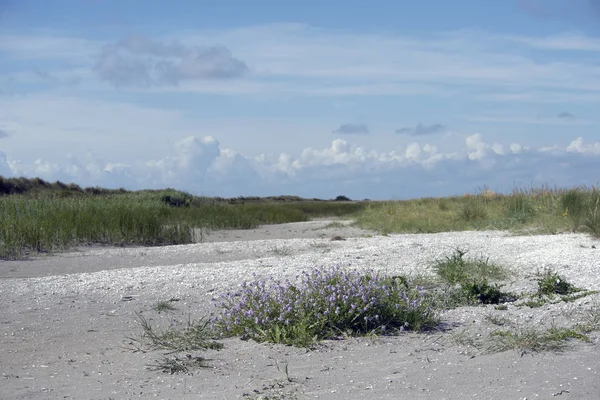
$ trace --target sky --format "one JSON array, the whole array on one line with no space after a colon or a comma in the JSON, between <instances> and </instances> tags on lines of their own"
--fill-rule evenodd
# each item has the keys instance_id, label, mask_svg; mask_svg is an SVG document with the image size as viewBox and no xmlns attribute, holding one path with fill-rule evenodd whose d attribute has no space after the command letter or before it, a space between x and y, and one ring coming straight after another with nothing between
<instances>
[{"instance_id":1,"label":"sky","mask_svg":"<svg viewBox=\"0 0 600 400\"><path fill-rule=\"evenodd\" d=\"M226 197L284 195L326 198L344 195L354 199L400 199L476 193L485 188L505 193L517 188L591 186L600 183L600 0L307 0L291 2L276 0L176 0L0 0L0 176L33 177L88 186L134 189L175 188L199 195Z\"/></svg>"}]
</instances>

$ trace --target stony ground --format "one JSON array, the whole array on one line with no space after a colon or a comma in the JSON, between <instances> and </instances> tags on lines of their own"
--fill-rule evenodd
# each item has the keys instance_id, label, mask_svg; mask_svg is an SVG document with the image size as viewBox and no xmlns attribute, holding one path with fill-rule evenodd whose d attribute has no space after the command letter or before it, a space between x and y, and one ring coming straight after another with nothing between
<instances>
[{"instance_id":1,"label":"stony ground","mask_svg":"<svg viewBox=\"0 0 600 400\"><path fill-rule=\"evenodd\" d=\"M495 310L493 306L462 308L446 313L443 317L451 329L446 333L410 334L394 337L374 337L328 341L312 350L233 339L224 340L225 349L168 355L160 351L140 350L130 338L142 333L136 316L139 312L154 326L166 326L202 316L209 308L208 297L226 286L221 280L209 278L215 268L233 275L278 262L292 266L297 259L315 263L322 259L347 255L357 262L399 264L403 255L376 251L368 244L372 233L322 220L309 223L288 224L247 231L218 232L203 238L204 244L163 248L86 248L68 253L24 261L0 262L0 399L234 399L238 398L271 399L471 399L599 399L600 390L600 336L592 332L590 344L573 340L563 352L524 353L514 350L488 354L485 350L488 332L508 326L519 327L549 325L566 326L582 319L594 298L588 297L569 304L550 305L537 309L509 307L506 311ZM169 374L150 368L167 356L193 362L197 356L210 359L204 368L191 368L188 373ZM599 259L590 247L596 243L583 236L564 235L565 243L580 247L587 260ZM397 242L398 248L424 252L424 259L443 249L420 250L414 235L385 238ZM177 297L174 311L159 313L152 309L158 302ZM177 278L158 286L144 278L160 272ZM449 242L449 248L464 237L440 234L435 236L437 243ZM577 265L566 260L563 271L577 280ZM513 287L531 288L532 281L523 273ZM249 242L244 253L231 241ZM543 246L544 238L530 238L536 246ZM512 240L499 235L489 240ZM330 241L336 235L347 241ZM113 281L99 280L102 273Z\"/></svg>"}]
</instances>

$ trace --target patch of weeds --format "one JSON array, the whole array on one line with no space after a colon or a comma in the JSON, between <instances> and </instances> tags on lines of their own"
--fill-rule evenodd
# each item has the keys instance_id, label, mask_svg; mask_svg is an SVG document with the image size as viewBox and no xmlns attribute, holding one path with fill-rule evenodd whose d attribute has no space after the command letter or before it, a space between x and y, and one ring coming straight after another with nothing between
<instances>
[{"instance_id":1,"label":"patch of weeds","mask_svg":"<svg viewBox=\"0 0 600 400\"><path fill-rule=\"evenodd\" d=\"M271 279L244 283L241 290L234 293L226 293L213 300L220 311L212 320L214 326L227 336L240 336L257 340L303 346L309 346L322 339L338 337L340 333L355 335L365 335L375 332L379 334L392 334L405 330L421 331L439 326L439 319L425 301L425 294L409 281L378 274L374 271L345 270L339 267L325 269L317 268L310 272L302 272L295 283Z\"/></svg>"},{"instance_id":2,"label":"patch of weeds","mask_svg":"<svg viewBox=\"0 0 600 400\"><path fill-rule=\"evenodd\" d=\"M464 259L467 251L457 248L452 255L445 257L434 262L433 268L437 275L445 281L451 284L459 284L474 280L490 279L491 280L500 280L505 279L508 275L508 271L501 266L492 263L487 259L479 258L481 259L470 260Z\"/></svg>"},{"instance_id":3,"label":"patch of weeds","mask_svg":"<svg viewBox=\"0 0 600 400\"><path fill-rule=\"evenodd\" d=\"M133 344L137 345L138 350L144 347L154 350L188 351L204 349L221 349L223 344L214 340L216 336L210 327L209 320L205 318L195 321L188 320L184 327L174 321L169 328L164 330L160 330L152 327L150 323L141 313L137 313L138 321L142 329L142 333L138 338L129 337Z\"/></svg>"},{"instance_id":4,"label":"patch of weeds","mask_svg":"<svg viewBox=\"0 0 600 400\"><path fill-rule=\"evenodd\" d=\"M561 296L561 300L565 302L571 302L598 293L598 291L588 290L582 290L579 292L574 294Z\"/></svg>"},{"instance_id":5,"label":"patch of weeds","mask_svg":"<svg viewBox=\"0 0 600 400\"><path fill-rule=\"evenodd\" d=\"M530 295L530 299L520 304L532 308L538 308L548 304L554 304L560 302L571 302L597 293L597 291L584 290L575 286L559 274L548 269L543 272L537 280L538 287L536 293Z\"/></svg>"},{"instance_id":6,"label":"patch of weeds","mask_svg":"<svg viewBox=\"0 0 600 400\"><path fill-rule=\"evenodd\" d=\"M548 329L548 335L556 340L561 340L566 341L570 339L577 339L587 343L591 342L588 336L580 331L573 328L560 328L552 327Z\"/></svg>"},{"instance_id":7,"label":"patch of weeds","mask_svg":"<svg viewBox=\"0 0 600 400\"><path fill-rule=\"evenodd\" d=\"M173 299L166 301L160 301L154 305L153 310L154 310L160 313L160 312L167 311L172 311L176 310L176 306L175 308L172 304Z\"/></svg>"},{"instance_id":8,"label":"patch of weeds","mask_svg":"<svg viewBox=\"0 0 600 400\"><path fill-rule=\"evenodd\" d=\"M568 295L574 293L582 291L572 284L568 282L565 278L561 276L557 273L550 270L545 270L541 277L537 280L538 284L538 295L552 296L556 294L561 295Z\"/></svg>"},{"instance_id":9,"label":"patch of weeds","mask_svg":"<svg viewBox=\"0 0 600 400\"><path fill-rule=\"evenodd\" d=\"M557 352L564 350L568 345L569 339L576 339L586 341L590 341L585 335L571 328L560 328L552 327L547 329L543 329L527 326L529 327L522 327L511 330L497 330L490 334L490 338L492 343L487 350L489 352L501 352L509 350L518 350L522 356L531 353L550 351Z\"/></svg>"},{"instance_id":10,"label":"patch of weeds","mask_svg":"<svg viewBox=\"0 0 600 400\"><path fill-rule=\"evenodd\" d=\"M512 294L501 291L501 286L497 284L492 285L488 283L487 278L479 281L474 280L470 282L466 282L462 284L462 289L470 296L477 298L480 303L485 304L498 304L516 300L516 297Z\"/></svg>"},{"instance_id":11,"label":"patch of weeds","mask_svg":"<svg viewBox=\"0 0 600 400\"><path fill-rule=\"evenodd\" d=\"M189 373L191 369L208 368L207 361L211 360L198 356L193 356L188 354L183 357L175 356L166 356L161 360L156 360L156 364L148 364L147 368L153 371L160 371L164 373L174 374L177 373Z\"/></svg>"},{"instance_id":12,"label":"patch of weeds","mask_svg":"<svg viewBox=\"0 0 600 400\"><path fill-rule=\"evenodd\" d=\"M504 304L500 304L500 305L495 306L495 309L500 311L504 311L508 310L508 306Z\"/></svg>"}]
</instances>

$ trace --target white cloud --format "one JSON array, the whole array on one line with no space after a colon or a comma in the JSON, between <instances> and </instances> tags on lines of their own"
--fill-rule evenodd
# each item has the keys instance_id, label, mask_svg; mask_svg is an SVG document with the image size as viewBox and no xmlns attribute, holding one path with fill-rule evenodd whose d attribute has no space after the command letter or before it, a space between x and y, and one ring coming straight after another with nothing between
<instances>
[{"instance_id":1,"label":"white cloud","mask_svg":"<svg viewBox=\"0 0 600 400\"><path fill-rule=\"evenodd\" d=\"M579 137L570 143L566 150L572 153L579 153L593 155L600 155L600 142L597 142L590 144L585 145L582 137Z\"/></svg>"},{"instance_id":2,"label":"white cloud","mask_svg":"<svg viewBox=\"0 0 600 400\"><path fill-rule=\"evenodd\" d=\"M138 160L132 165L115 160L105 161L97 154L89 153L81 160L71 156L61 163L53 163L38 159L30 164L17 162L0 153L0 170L7 176L23 175L31 177L36 176L49 180L73 181L85 186L126 187L132 189L173 187L201 194L233 197L241 195L296 194L308 197L333 197L341 193L351 194L355 198L382 198L456 194L477 189L485 185L496 190L508 191L516 184L529 185L533 182L540 184L572 185L575 175L578 183L594 184L597 179L594 173L600 166L600 143L585 144L582 138L574 139L567 147L552 146L551 152L543 148L532 150L513 142L507 147L498 143L487 144L482 134L466 136L462 152L445 152L432 144L414 143L388 151L381 151L353 145L341 139L334 140L328 148L307 148L297 156L286 154L264 154L254 158L248 158L232 149L222 148L217 140L209 136L200 138L192 136L176 141L164 157L144 162Z\"/></svg>"}]
</instances>

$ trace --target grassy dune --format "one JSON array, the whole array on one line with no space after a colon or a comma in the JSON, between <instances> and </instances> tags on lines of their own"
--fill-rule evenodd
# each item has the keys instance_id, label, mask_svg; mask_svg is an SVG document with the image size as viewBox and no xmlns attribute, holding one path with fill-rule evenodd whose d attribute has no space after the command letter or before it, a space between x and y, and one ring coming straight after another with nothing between
<instances>
[{"instance_id":1,"label":"grassy dune","mask_svg":"<svg viewBox=\"0 0 600 400\"><path fill-rule=\"evenodd\" d=\"M193 242L192 229L199 228L208 230L233 228L240 229L250 229L262 224L273 224L304 221L314 217L347 215L361 210L365 204L356 202L309 201L296 198L259 199L255 198L222 199L197 197L173 190L128 192L124 191L109 191L97 188L83 190L73 185L65 186L64 191L54 183L49 189L40 189L39 185L18 194L0 196L0 258L7 259L19 258L32 253L62 250L82 244L150 245L183 244Z\"/></svg>"},{"instance_id":2,"label":"grassy dune","mask_svg":"<svg viewBox=\"0 0 600 400\"><path fill-rule=\"evenodd\" d=\"M597 188L549 189L516 190L509 194L499 194L486 190L478 194L441 198L426 198L402 201L368 202L310 200L287 196L264 198L251 197L231 199L199 197L173 190L129 192L123 189L81 188L76 185L66 185L59 182L48 183L40 179L4 179L0 177L0 259L19 258L32 253L62 250L83 244L158 245L192 243L192 229L250 229L259 225L305 221L315 217L348 216L356 219L358 226L386 233L425 233L466 230L492 230L499 229L531 234L553 234L566 231L583 231L600 237L600 192ZM337 200L347 200L342 195Z\"/></svg>"},{"instance_id":3,"label":"grassy dune","mask_svg":"<svg viewBox=\"0 0 600 400\"><path fill-rule=\"evenodd\" d=\"M527 190L515 190L509 194L500 194L485 190L478 194L441 198L427 198L403 201L375 202L368 204L363 212L357 216L357 222L360 227L378 230L384 233L431 233L449 231L480 230L510 230L517 233L540 234L554 234L562 232L587 232L600 237L600 192L597 188L578 187L570 189L559 189L539 188Z\"/></svg>"}]
</instances>

